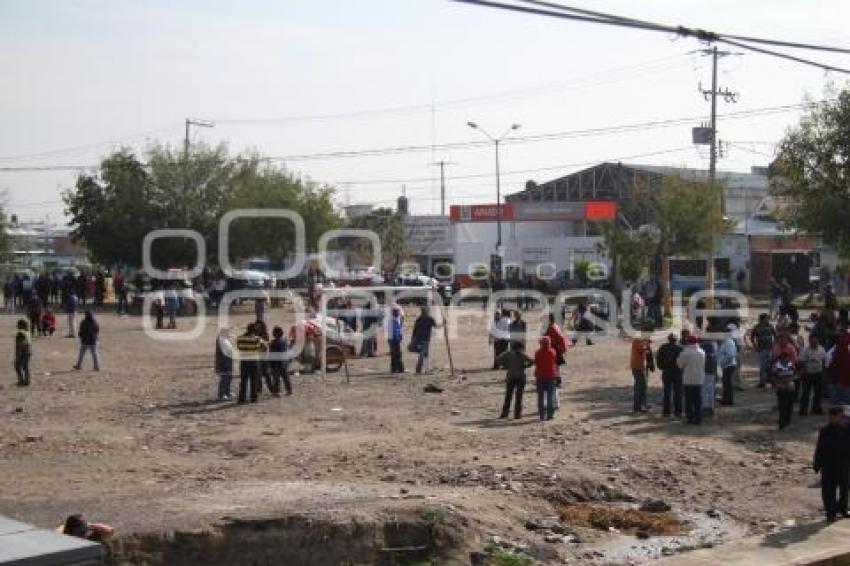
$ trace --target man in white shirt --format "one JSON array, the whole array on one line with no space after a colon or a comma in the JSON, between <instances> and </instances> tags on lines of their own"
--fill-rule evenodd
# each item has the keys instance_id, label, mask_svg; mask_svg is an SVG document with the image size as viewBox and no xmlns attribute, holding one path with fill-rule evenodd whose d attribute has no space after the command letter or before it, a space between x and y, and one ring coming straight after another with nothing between
<instances>
[{"instance_id":1,"label":"man in white shirt","mask_svg":"<svg viewBox=\"0 0 850 566\"><path fill-rule=\"evenodd\" d=\"M702 416L702 390L705 377L705 353L699 346L696 335L689 334L683 338L685 345L677 360L677 365L682 371L682 376L685 406L686 423L697 425L701 424Z\"/></svg>"},{"instance_id":2,"label":"man in white shirt","mask_svg":"<svg viewBox=\"0 0 850 566\"><path fill-rule=\"evenodd\" d=\"M494 369L498 369L498 364L496 360L500 355L508 350L510 335L510 328L511 322L510 311L507 309L502 309L499 318L495 323L491 331L491 337L494 349Z\"/></svg>"}]
</instances>

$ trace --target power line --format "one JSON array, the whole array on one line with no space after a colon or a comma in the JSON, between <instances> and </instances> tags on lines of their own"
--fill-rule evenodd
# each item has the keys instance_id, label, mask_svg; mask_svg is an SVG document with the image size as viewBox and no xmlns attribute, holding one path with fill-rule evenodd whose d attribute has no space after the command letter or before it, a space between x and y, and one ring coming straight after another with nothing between
<instances>
[{"instance_id":1,"label":"power line","mask_svg":"<svg viewBox=\"0 0 850 566\"><path fill-rule=\"evenodd\" d=\"M76 151L100 147L107 145L119 143L121 141L129 140L175 130L175 126L170 126L141 132L120 137L109 141L100 142L96 142L80 145L43 151L35 153L10 156L0 156L0 160L5 161L20 159L26 159L66 153L71 153Z\"/></svg>"},{"instance_id":2,"label":"power line","mask_svg":"<svg viewBox=\"0 0 850 566\"><path fill-rule=\"evenodd\" d=\"M826 71L832 71L850 74L850 70L816 62L788 54L750 45L737 41L724 39L723 42L727 44L759 53L773 56L804 64L818 67Z\"/></svg>"},{"instance_id":3,"label":"power line","mask_svg":"<svg viewBox=\"0 0 850 566\"><path fill-rule=\"evenodd\" d=\"M365 157L429 151L433 149L446 150L455 150L470 149L489 146L490 141L467 141L463 142L450 142L433 145L410 145L380 148L335 151L319 153L261 157L261 161L280 161L284 162L339 158ZM519 136L505 140L505 144L532 143L564 139L570 139L671 127L677 126L707 119L704 115L640 122L610 126L573 130L526 136ZM835 100L825 99L820 101L765 107L726 113L717 116L733 120L764 116L817 106ZM12 166L0 167L0 172L56 171L63 170L75 171L91 169L97 169L100 165L58 165Z\"/></svg>"},{"instance_id":4,"label":"power line","mask_svg":"<svg viewBox=\"0 0 850 566\"><path fill-rule=\"evenodd\" d=\"M212 119L211 121L221 125L234 125L245 124L250 125L316 121L320 122L341 119L349 119L364 118L387 114L407 114L423 112L430 112L436 108L441 109L458 108L493 101L506 101L527 96L544 96L558 90L575 89L577 85L587 87L600 85L636 77L644 77L649 72L665 71L679 66L679 64L656 67L661 63L668 63L686 54L679 54L671 56L653 59L640 63L621 66L592 73L583 77L498 92L492 94L453 99L435 103L398 106L336 113L294 116L246 118L232 118Z\"/></svg>"},{"instance_id":5,"label":"power line","mask_svg":"<svg viewBox=\"0 0 850 566\"><path fill-rule=\"evenodd\" d=\"M783 58L807 65L814 66L826 71L832 71L850 74L850 70L754 46L752 43L759 43L804 49L809 49L839 53L850 53L850 49L828 46L806 44L759 38L726 35L696 28L664 25L597 12L582 10L568 6L535 0L518 0L526 3L553 9L551 10L485 0L452 0L457 2L517 12L577 21L675 34L685 37L692 37L709 43L722 42L759 53Z\"/></svg>"},{"instance_id":6,"label":"power line","mask_svg":"<svg viewBox=\"0 0 850 566\"><path fill-rule=\"evenodd\" d=\"M706 119L705 115L650 121L619 125L524 136L518 136L505 140L505 144L531 143L554 140L596 136L659 128L673 127ZM485 147L491 144L487 141L467 141L463 142L450 142L433 145L410 145L380 148L353 150L342 150L318 153L268 157L269 161L298 161L322 159L379 156L402 153L409 153L436 150L458 150ZM728 119L737 119L781 113L820 104L826 101L821 101L752 109L718 115Z\"/></svg>"},{"instance_id":7,"label":"power line","mask_svg":"<svg viewBox=\"0 0 850 566\"><path fill-rule=\"evenodd\" d=\"M681 35L690 36L708 40L729 39L791 48L813 50L837 53L850 54L850 48L820 45L748 36L737 35L714 32L680 26L675 27L632 18L619 16L602 12L588 10L540 0L517 0L523 3L547 7L562 11L591 16L599 23L619 22L623 24L632 24L636 27L668 32L674 32ZM605 22L599 22L600 18Z\"/></svg>"},{"instance_id":8,"label":"power line","mask_svg":"<svg viewBox=\"0 0 850 566\"><path fill-rule=\"evenodd\" d=\"M431 178L420 177L418 178L393 179L352 180L329 183L336 185L368 185L412 183L429 181ZM515 175L578 167L601 162L599 160L579 162L542 167L505 171L501 175ZM690 150L692 146L684 146L631 155L617 158L609 159L604 161L620 161L626 159L635 159ZM492 177L495 173L492 172L450 176L446 176L446 181L455 181L468 179ZM412 187L408 186L408 190L418 190L420 187ZM488 182L487 186L492 186ZM430 187L421 187L423 189Z\"/></svg>"}]
</instances>

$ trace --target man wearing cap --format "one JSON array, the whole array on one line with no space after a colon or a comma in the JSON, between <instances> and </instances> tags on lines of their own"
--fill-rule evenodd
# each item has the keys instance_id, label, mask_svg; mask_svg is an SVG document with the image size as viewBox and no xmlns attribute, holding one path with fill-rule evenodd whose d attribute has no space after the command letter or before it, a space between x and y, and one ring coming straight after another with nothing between
<instances>
[{"instance_id":1,"label":"man wearing cap","mask_svg":"<svg viewBox=\"0 0 850 566\"><path fill-rule=\"evenodd\" d=\"M705 353L699 346L697 336L689 334L684 337L685 345L677 360L677 365L682 371L683 390L684 394L686 423L698 425L702 423L702 391L705 378Z\"/></svg>"}]
</instances>

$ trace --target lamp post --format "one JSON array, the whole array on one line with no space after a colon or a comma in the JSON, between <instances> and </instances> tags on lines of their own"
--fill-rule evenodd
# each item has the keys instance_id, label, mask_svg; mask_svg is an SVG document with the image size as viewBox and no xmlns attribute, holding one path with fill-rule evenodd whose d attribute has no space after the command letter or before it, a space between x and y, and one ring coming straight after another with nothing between
<instances>
[{"instance_id":1,"label":"lamp post","mask_svg":"<svg viewBox=\"0 0 850 566\"><path fill-rule=\"evenodd\" d=\"M496 190L497 202L496 214L497 226L497 243L496 245L497 253L501 254L502 239L501 222L501 201L500 178L499 151L499 144L514 131L520 128L521 124L513 123L500 137L493 137L484 129L475 122L470 121L466 124L471 128L479 131L491 141L494 143L495 149Z\"/></svg>"}]
</instances>

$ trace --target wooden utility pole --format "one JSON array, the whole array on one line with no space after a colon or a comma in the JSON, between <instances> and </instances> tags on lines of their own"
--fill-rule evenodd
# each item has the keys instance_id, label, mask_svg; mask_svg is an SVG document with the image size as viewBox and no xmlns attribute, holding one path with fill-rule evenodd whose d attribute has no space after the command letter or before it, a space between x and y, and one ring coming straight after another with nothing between
<instances>
[{"instance_id":1,"label":"wooden utility pole","mask_svg":"<svg viewBox=\"0 0 850 566\"><path fill-rule=\"evenodd\" d=\"M457 163L442 160L440 161L431 163L430 165L440 167L440 215L445 217L446 188L445 183L445 166L450 165L454 165Z\"/></svg>"},{"instance_id":2,"label":"wooden utility pole","mask_svg":"<svg viewBox=\"0 0 850 566\"><path fill-rule=\"evenodd\" d=\"M709 183L713 191L715 186L718 151L717 122L717 95L723 96L726 102L736 102L738 95L727 88L723 90L718 90L717 80L718 70L718 59L732 54L727 51L719 51L715 45L701 52L712 57L712 74L711 89L707 91L700 89L704 97L711 102L710 125L710 150L709 173ZM708 308L713 308L713 301L716 278L714 256L717 240L717 234L712 234L709 252L707 256L706 277L706 288L709 292ZM719 203L721 215L725 215L725 196L722 188L719 197Z\"/></svg>"}]
</instances>

